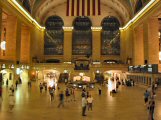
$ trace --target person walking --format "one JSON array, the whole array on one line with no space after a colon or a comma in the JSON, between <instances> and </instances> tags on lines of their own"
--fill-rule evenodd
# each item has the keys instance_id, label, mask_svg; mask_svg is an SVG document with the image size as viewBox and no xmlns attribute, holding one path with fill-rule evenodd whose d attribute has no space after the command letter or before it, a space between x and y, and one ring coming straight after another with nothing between
<instances>
[{"instance_id":1,"label":"person walking","mask_svg":"<svg viewBox=\"0 0 161 120\"><path fill-rule=\"evenodd\" d=\"M40 90L40 93L42 93L43 87L42 83L41 82L39 86Z\"/></svg>"},{"instance_id":2,"label":"person walking","mask_svg":"<svg viewBox=\"0 0 161 120\"><path fill-rule=\"evenodd\" d=\"M62 90L59 95L59 101L58 108L60 108L60 106L64 107L64 94Z\"/></svg>"},{"instance_id":3,"label":"person walking","mask_svg":"<svg viewBox=\"0 0 161 120\"><path fill-rule=\"evenodd\" d=\"M146 90L144 94L144 99L145 105L147 105L148 99L150 95L148 91Z\"/></svg>"},{"instance_id":4,"label":"person walking","mask_svg":"<svg viewBox=\"0 0 161 120\"><path fill-rule=\"evenodd\" d=\"M16 90L18 85L18 80L17 79L15 84L16 86Z\"/></svg>"},{"instance_id":5,"label":"person walking","mask_svg":"<svg viewBox=\"0 0 161 120\"><path fill-rule=\"evenodd\" d=\"M14 94L10 94L9 97L9 110L11 113L13 109L15 104L15 99Z\"/></svg>"},{"instance_id":6,"label":"person walking","mask_svg":"<svg viewBox=\"0 0 161 120\"><path fill-rule=\"evenodd\" d=\"M66 102L67 102L71 101L69 100L70 94L70 92L68 88L66 88L65 92L66 98Z\"/></svg>"},{"instance_id":7,"label":"person walking","mask_svg":"<svg viewBox=\"0 0 161 120\"><path fill-rule=\"evenodd\" d=\"M85 96L82 96L82 116L86 116L86 113L85 115L86 111L87 101Z\"/></svg>"},{"instance_id":8,"label":"person walking","mask_svg":"<svg viewBox=\"0 0 161 120\"><path fill-rule=\"evenodd\" d=\"M93 98L90 94L88 98L87 97L88 110L89 112L90 108L92 112L93 104Z\"/></svg>"},{"instance_id":9,"label":"person walking","mask_svg":"<svg viewBox=\"0 0 161 120\"><path fill-rule=\"evenodd\" d=\"M11 93L14 94L14 87L13 84L10 88Z\"/></svg>"},{"instance_id":10,"label":"person walking","mask_svg":"<svg viewBox=\"0 0 161 120\"><path fill-rule=\"evenodd\" d=\"M154 115L155 103L154 99L151 99L149 103L149 108L148 106L149 112L149 120L154 120Z\"/></svg>"},{"instance_id":11,"label":"person walking","mask_svg":"<svg viewBox=\"0 0 161 120\"><path fill-rule=\"evenodd\" d=\"M49 88L50 98L51 101L54 100L54 90L51 88Z\"/></svg>"},{"instance_id":12,"label":"person walking","mask_svg":"<svg viewBox=\"0 0 161 120\"><path fill-rule=\"evenodd\" d=\"M102 92L101 88L98 89L99 95L103 94L102 93Z\"/></svg>"},{"instance_id":13,"label":"person walking","mask_svg":"<svg viewBox=\"0 0 161 120\"><path fill-rule=\"evenodd\" d=\"M31 88L32 84L31 86L31 81L29 79L28 83L28 87Z\"/></svg>"},{"instance_id":14,"label":"person walking","mask_svg":"<svg viewBox=\"0 0 161 120\"><path fill-rule=\"evenodd\" d=\"M75 88L72 88L71 91L72 100L75 101L76 101L75 94Z\"/></svg>"}]
</instances>

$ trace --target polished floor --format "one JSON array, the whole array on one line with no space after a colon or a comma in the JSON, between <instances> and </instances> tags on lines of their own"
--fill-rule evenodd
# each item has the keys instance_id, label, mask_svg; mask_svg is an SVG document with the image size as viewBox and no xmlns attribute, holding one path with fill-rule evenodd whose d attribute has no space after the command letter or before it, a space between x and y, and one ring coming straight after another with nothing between
<instances>
[{"instance_id":1,"label":"polished floor","mask_svg":"<svg viewBox=\"0 0 161 120\"><path fill-rule=\"evenodd\" d=\"M76 90L76 101L69 102L65 102L65 107L63 108L57 108L58 102L58 89L56 92L56 96L54 100L55 101L50 102L50 100L49 93L44 91L40 95L39 88L39 84L39 82L32 83L32 89L28 88L27 83L23 83L22 85L19 85L17 90L15 91L16 103L13 111L11 112L8 111L8 98L9 94L8 91L9 91L5 86L3 89L3 104L1 108L0 115L0 120L148 120L148 112L144 104L143 95L144 92L146 88L144 87L137 86L133 87L129 87L121 86L119 89L119 93L111 97L106 86L102 87L102 94L100 97L98 94L98 87L97 87L93 90L90 91L94 99L94 102L93 111L88 111L86 112L87 116L83 117L82 115L81 117L81 94L80 90ZM159 87L157 94L156 99L155 120L161 120L161 94L160 89ZM64 89L64 85L61 85L61 89Z\"/></svg>"}]
</instances>

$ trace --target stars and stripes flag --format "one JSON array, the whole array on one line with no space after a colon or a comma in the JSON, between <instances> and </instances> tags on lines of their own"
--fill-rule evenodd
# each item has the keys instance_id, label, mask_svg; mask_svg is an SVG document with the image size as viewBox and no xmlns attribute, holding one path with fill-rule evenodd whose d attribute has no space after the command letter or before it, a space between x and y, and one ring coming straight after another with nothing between
<instances>
[{"instance_id":1,"label":"stars and stripes flag","mask_svg":"<svg viewBox=\"0 0 161 120\"><path fill-rule=\"evenodd\" d=\"M101 5L100 0L67 0L67 4L66 15L69 16L94 16L101 15Z\"/></svg>"}]
</instances>

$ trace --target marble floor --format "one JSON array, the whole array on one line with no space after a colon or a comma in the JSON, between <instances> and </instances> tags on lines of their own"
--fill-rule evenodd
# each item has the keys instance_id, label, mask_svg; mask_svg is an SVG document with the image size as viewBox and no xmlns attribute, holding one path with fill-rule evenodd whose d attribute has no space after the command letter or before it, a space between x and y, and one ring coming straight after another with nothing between
<instances>
[{"instance_id":1,"label":"marble floor","mask_svg":"<svg viewBox=\"0 0 161 120\"><path fill-rule=\"evenodd\" d=\"M102 94L100 97L98 94L98 87L90 91L94 99L94 102L93 111L88 111L86 112L87 116L83 117L82 115L81 117L81 91L79 90L76 91L76 101L69 102L65 102L65 107L63 108L57 108L58 102L59 102L58 97L58 90L56 91L56 95L54 101L50 102L50 98L49 93L44 91L40 95L39 88L39 83L36 82L32 83L32 88L28 88L27 83L23 83L22 85L19 85L17 90L15 91L16 103L13 111L11 112L8 111L8 98L9 94L8 91L10 90L5 87L3 89L3 103L1 107L0 116L0 120L148 120L148 112L144 104L143 95L144 92L146 88L138 86L132 87L121 86L119 89L119 93L111 97L106 86L102 87ZM161 120L161 88L159 88L157 94L156 99L155 120ZM61 85L61 89L64 89L64 85Z\"/></svg>"}]
</instances>

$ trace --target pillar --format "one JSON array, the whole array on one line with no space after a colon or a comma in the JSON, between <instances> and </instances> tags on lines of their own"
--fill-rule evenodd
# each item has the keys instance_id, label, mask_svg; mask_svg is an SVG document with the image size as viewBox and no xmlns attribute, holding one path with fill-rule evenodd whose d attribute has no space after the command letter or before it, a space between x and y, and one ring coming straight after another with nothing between
<instances>
[{"instance_id":1,"label":"pillar","mask_svg":"<svg viewBox=\"0 0 161 120\"><path fill-rule=\"evenodd\" d=\"M120 49L121 47L120 54L121 59L125 64L126 62L126 57L127 57L125 53L126 51L126 41L128 41L129 40L127 36L128 36L128 32L127 31L129 30L121 30L120 33Z\"/></svg>"},{"instance_id":2,"label":"pillar","mask_svg":"<svg viewBox=\"0 0 161 120\"><path fill-rule=\"evenodd\" d=\"M64 61L71 61L72 59L72 31L64 31Z\"/></svg>"},{"instance_id":3,"label":"pillar","mask_svg":"<svg viewBox=\"0 0 161 120\"><path fill-rule=\"evenodd\" d=\"M30 59L30 31L28 27L23 25L21 27L21 52L20 59L21 63L29 63Z\"/></svg>"},{"instance_id":4,"label":"pillar","mask_svg":"<svg viewBox=\"0 0 161 120\"><path fill-rule=\"evenodd\" d=\"M148 64L148 60L149 62L148 57L148 23L146 20L143 25L143 34L144 48L144 64Z\"/></svg>"},{"instance_id":5,"label":"pillar","mask_svg":"<svg viewBox=\"0 0 161 120\"><path fill-rule=\"evenodd\" d=\"M134 45L133 57L134 63L133 61L134 65L143 65L144 63L144 52L143 37L143 25L141 25L137 26L134 30L134 43L133 41Z\"/></svg>"},{"instance_id":6,"label":"pillar","mask_svg":"<svg viewBox=\"0 0 161 120\"><path fill-rule=\"evenodd\" d=\"M15 62L18 63L20 62L21 50L21 23L17 18L17 24L16 37L16 51Z\"/></svg>"},{"instance_id":7,"label":"pillar","mask_svg":"<svg viewBox=\"0 0 161 120\"><path fill-rule=\"evenodd\" d=\"M32 26L34 27L30 28L30 51L29 49L30 53L30 62L31 62L33 57L37 57L38 59L38 61L43 61L44 59L44 32L46 31L42 31L37 28L38 27Z\"/></svg>"},{"instance_id":8,"label":"pillar","mask_svg":"<svg viewBox=\"0 0 161 120\"><path fill-rule=\"evenodd\" d=\"M17 34L17 18L13 16L9 15L7 17L6 35L6 49L5 53L6 53L4 57L6 60L10 60L15 61L16 57L17 57L16 52L16 39L18 39Z\"/></svg>"},{"instance_id":9,"label":"pillar","mask_svg":"<svg viewBox=\"0 0 161 120\"><path fill-rule=\"evenodd\" d=\"M1 44L1 40L2 28L2 9L0 7L0 42ZM0 52L1 54L1 50L0 48ZM1 55L0 53L0 57L1 59Z\"/></svg>"},{"instance_id":10,"label":"pillar","mask_svg":"<svg viewBox=\"0 0 161 120\"><path fill-rule=\"evenodd\" d=\"M101 35L100 31L93 31L92 34L93 34L92 38L93 36L92 40L93 38L92 45L92 59L93 61L100 60L101 54Z\"/></svg>"},{"instance_id":11,"label":"pillar","mask_svg":"<svg viewBox=\"0 0 161 120\"><path fill-rule=\"evenodd\" d=\"M148 64L159 64L159 39L158 35L159 27L159 23L158 18L151 18L150 20L149 18L148 25L148 51L147 49L148 54L147 52L148 58Z\"/></svg>"},{"instance_id":12,"label":"pillar","mask_svg":"<svg viewBox=\"0 0 161 120\"><path fill-rule=\"evenodd\" d=\"M123 61L123 63L127 63L127 58L131 60L130 63L131 65L132 63L133 49L133 28L131 27L128 28L124 30L121 30L120 33L120 49L121 47L120 52L121 61Z\"/></svg>"}]
</instances>

